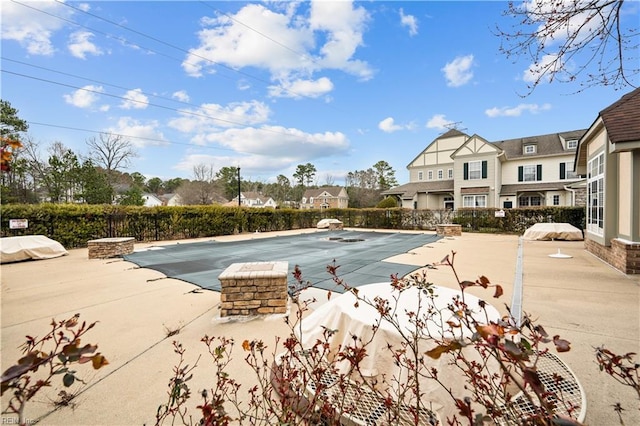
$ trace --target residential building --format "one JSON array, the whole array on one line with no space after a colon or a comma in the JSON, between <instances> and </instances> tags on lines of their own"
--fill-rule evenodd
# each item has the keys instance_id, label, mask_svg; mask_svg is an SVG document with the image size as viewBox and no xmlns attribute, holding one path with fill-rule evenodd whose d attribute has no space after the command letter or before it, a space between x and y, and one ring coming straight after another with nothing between
<instances>
[{"instance_id":1,"label":"residential building","mask_svg":"<svg viewBox=\"0 0 640 426\"><path fill-rule=\"evenodd\" d=\"M313 189L308 189L305 191L300 204L300 209L316 209L339 208L348 208L348 202L349 198L346 190L344 187L334 186L329 186Z\"/></svg>"},{"instance_id":2,"label":"residential building","mask_svg":"<svg viewBox=\"0 0 640 426\"><path fill-rule=\"evenodd\" d=\"M162 201L164 206L181 206L182 204L182 200L180 195L176 193L169 193L161 195L159 197Z\"/></svg>"},{"instance_id":3,"label":"residential building","mask_svg":"<svg viewBox=\"0 0 640 426\"><path fill-rule=\"evenodd\" d=\"M579 141L579 146L575 156L576 172L587 175L587 205L585 243L586 249L625 273L640 273L640 89L636 89L600 112L593 123Z\"/></svg>"},{"instance_id":4,"label":"residential building","mask_svg":"<svg viewBox=\"0 0 640 426\"><path fill-rule=\"evenodd\" d=\"M403 208L422 209L449 209L483 207L506 208L538 206L566 206L583 205L585 199L580 194L585 192L584 180L574 172L574 158L579 139L586 131L580 130L491 142L476 134L470 136L456 129L452 129L437 138L407 165L410 182L384 191L383 195L396 196Z\"/></svg>"},{"instance_id":5,"label":"residential building","mask_svg":"<svg viewBox=\"0 0 640 426\"><path fill-rule=\"evenodd\" d=\"M258 192L241 192L240 195L241 205L246 207L261 208L276 208L277 204L273 198L265 196ZM226 205L233 206L238 206L238 198L237 196Z\"/></svg>"},{"instance_id":6,"label":"residential building","mask_svg":"<svg viewBox=\"0 0 640 426\"><path fill-rule=\"evenodd\" d=\"M149 193L143 193L142 197L144 201L144 206L147 207L152 207L159 206L163 205L163 201L157 196L155 194Z\"/></svg>"}]
</instances>

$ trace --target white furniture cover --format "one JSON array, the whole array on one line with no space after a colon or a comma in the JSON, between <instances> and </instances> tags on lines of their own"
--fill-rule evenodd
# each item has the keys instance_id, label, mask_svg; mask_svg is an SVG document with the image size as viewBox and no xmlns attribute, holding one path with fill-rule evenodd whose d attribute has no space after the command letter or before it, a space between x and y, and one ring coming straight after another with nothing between
<instances>
[{"instance_id":1,"label":"white furniture cover","mask_svg":"<svg viewBox=\"0 0 640 426\"><path fill-rule=\"evenodd\" d=\"M317 228L320 229L325 229L330 227L330 224L342 224L341 220L335 219L321 219L317 224Z\"/></svg>"},{"instance_id":2,"label":"white furniture cover","mask_svg":"<svg viewBox=\"0 0 640 426\"><path fill-rule=\"evenodd\" d=\"M527 229L523 235L524 240L541 240L545 241L556 240L560 240L579 241L583 240L583 235L581 230L568 223L538 223Z\"/></svg>"},{"instance_id":3,"label":"white furniture cover","mask_svg":"<svg viewBox=\"0 0 640 426\"><path fill-rule=\"evenodd\" d=\"M406 381L407 371L396 365L388 345L400 350L403 339L398 330L388 321L382 322L374 337L372 327L380 317L375 308L361 301L356 305L357 299L352 293L348 292L331 299L302 320L300 331L302 348L311 348L319 340L324 342L324 328L337 331L330 337L329 344L331 349L330 360L339 352L340 348L354 345L353 335L366 342L373 338L366 348L367 355L360 364L361 370L366 376L381 378L383 373L389 383L396 379L402 382ZM389 282L361 286L357 288L360 297L374 302L376 295L397 307L397 321L405 331L415 329L406 312L417 312L420 303L420 312L425 312L431 301L427 296L419 295L419 288L413 287L400 292L393 290ZM432 407L443 419L457 413L453 400L437 383L428 379L420 379L421 390L425 395L425 401L432 403ZM465 379L458 369L449 365L448 356L445 355L436 360L428 358L430 364L439 370L439 378L449 385L456 396L460 397L467 394L464 389ZM454 298L462 293L448 288L435 286L437 296L433 307L442 311L442 321L450 320L453 315L447 308ZM479 322L486 324L487 319L479 307L479 298L465 293L465 302ZM501 318L499 312L492 306L487 303L486 308L489 320L496 321ZM422 339L421 353L426 352L435 346L431 339ZM442 328L430 323L428 327L430 335L441 336ZM348 362L336 363L339 373L347 374L349 367ZM470 359L480 360L473 348L469 348L467 355ZM465 336L470 336L471 331L466 329ZM358 341L358 347L363 345Z\"/></svg>"},{"instance_id":4,"label":"white furniture cover","mask_svg":"<svg viewBox=\"0 0 640 426\"><path fill-rule=\"evenodd\" d=\"M58 242L42 235L32 235L28 236L21 236L0 238L0 250L1 252L0 263L7 263L31 259L45 259L58 257L68 254L65 248Z\"/></svg>"}]
</instances>

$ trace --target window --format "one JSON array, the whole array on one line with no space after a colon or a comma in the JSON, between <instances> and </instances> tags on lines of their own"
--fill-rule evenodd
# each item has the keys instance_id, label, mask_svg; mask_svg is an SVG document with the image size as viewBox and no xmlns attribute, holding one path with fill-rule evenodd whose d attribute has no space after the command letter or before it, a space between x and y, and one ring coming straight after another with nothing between
<instances>
[{"instance_id":1,"label":"window","mask_svg":"<svg viewBox=\"0 0 640 426\"><path fill-rule=\"evenodd\" d=\"M311 204L315 203L314 202L314 198L312 197L310 197L309 202Z\"/></svg>"},{"instance_id":2,"label":"window","mask_svg":"<svg viewBox=\"0 0 640 426\"><path fill-rule=\"evenodd\" d=\"M423 173L424 172L420 171L418 173L418 180L421 181L423 180Z\"/></svg>"},{"instance_id":3,"label":"window","mask_svg":"<svg viewBox=\"0 0 640 426\"><path fill-rule=\"evenodd\" d=\"M578 145L578 140L569 140L565 143L567 144L567 149L576 149Z\"/></svg>"},{"instance_id":4,"label":"window","mask_svg":"<svg viewBox=\"0 0 640 426\"><path fill-rule=\"evenodd\" d=\"M542 164L536 165L527 165L518 167L518 182L542 181Z\"/></svg>"},{"instance_id":5,"label":"window","mask_svg":"<svg viewBox=\"0 0 640 426\"><path fill-rule=\"evenodd\" d=\"M428 172L428 180L433 180L433 172L434 171L430 170Z\"/></svg>"},{"instance_id":6,"label":"window","mask_svg":"<svg viewBox=\"0 0 640 426\"><path fill-rule=\"evenodd\" d=\"M524 146L523 150L524 154L535 154L537 150L537 145L533 144L528 144L530 145L524 145Z\"/></svg>"},{"instance_id":7,"label":"window","mask_svg":"<svg viewBox=\"0 0 640 426\"><path fill-rule=\"evenodd\" d=\"M528 165L523 167L523 181L527 182L530 181L536 181L536 166L534 165Z\"/></svg>"},{"instance_id":8,"label":"window","mask_svg":"<svg viewBox=\"0 0 640 426\"><path fill-rule=\"evenodd\" d=\"M307 200L306 197L303 197L302 199L302 203L305 204L306 204Z\"/></svg>"},{"instance_id":9,"label":"window","mask_svg":"<svg viewBox=\"0 0 640 426\"><path fill-rule=\"evenodd\" d=\"M463 179L466 180L479 179L483 179L487 178L488 169L486 160L482 161L477 161L465 163L463 165Z\"/></svg>"},{"instance_id":10,"label":"window","mask_svg":"<svg viewBox=\"0 0 640 426\"><path fill-rule=\"evenodd\" d=\"M449 210L453 210L454 208L454 198L451 196L445 196L443 202L444 200L444 208Z\"/></svg>"},{"instance_id":11,"label":"window","mask_svg":"<svg viewBox=\"0 0 640 426\"><path fill-rule=\"evenodd\" d=\"M438 179L438 180L442 180L444 175L442 169L441 169L437 171Z\"/></svg>"},{"instance_id":12,"label":"window","mask_svg":"<svg viewBox=\"0 0 640 426\"><path fill-rule=\"evenodd\" d=\"M471 180L481 179L482 175L482 166L480 161L475 161L473 162L469 162L469 171L468 178Z\"/></svg>"},{"instance_id":13,"label":"window","mask_svg":"<svg viewBox=\"0 0 640 426\"><path fill-rule=\"evenodd\" d=\"M560 163L560 176L559 176L561 180L568 179L574 179L580 177L573 171L574 167L574 162L562 162L564 163Z\"/></svg>"},{"instance_id":14,"label":"window","mask_svg":"<svg viewBox=\"0 0 640 426\"><path fill-rule=\"evenodd\" d=\"M519 207L540 206L542 205L542 201L540 196L523 196L519 197L518 202Z\"/></svg>"},{"instance_id":15,"label":"window","mask_svg":"<svg viewBox=\"0 0 640 426\"><path fill-rule=\"evenodd\" d=\"M448 171L448 179L453 179L453 168L449 168Z\"/></svg>"},{"instance_id":16,"label":"window","mask_svg":"<svg viewBox=\"0 0 640 426\"><path fill-rule=\"evenodd\" d=\"M588 172L587 179L588 196L587 209L587 227L588 231L595 233L599 235L603 235L604 219L604 153L602 153L589 161L587 167Z\"/></svg>"},{"instance_id":17,"label":"window","mask_svg":"<svg viewBox=\"0 0 640 426\"><path fill-rule=\"evenodd\" d=\"M466 195L464 196L463 197L463 207L486 207L486 195Z\"/></svg>"},{"instance_id":18,"label":"window","mask_svg":"<svg viewBox=\"0 0 640 426\"><path fill-rule=\"evenodd\" d=\"M560 196L558 195L553 195L553 205L556 206L560 205Z\"/></svg>"}]
</instances>

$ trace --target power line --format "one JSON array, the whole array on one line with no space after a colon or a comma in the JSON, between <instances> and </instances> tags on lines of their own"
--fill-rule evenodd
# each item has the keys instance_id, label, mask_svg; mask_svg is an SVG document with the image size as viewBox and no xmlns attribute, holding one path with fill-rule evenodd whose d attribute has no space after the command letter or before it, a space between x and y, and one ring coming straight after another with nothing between
<instances>
[{"instance_id":1,"label":"power line","mask_svg":"<svg viewBox=\"0 0 640 426\"><path fill-rule=\"evenodd\" d=\"M121 86L102 81L89 78L45 67L27 63L22 61L11 59L12 58L1 57L2 60L12 62L34 68L66 76L88 81L94 83L127 91L136 90L131 88ZM210 110L210 108L171 98L141 91L138 93L140 93L146 96L169 101L189 106L195 108L200 108L206 110ZM183 110L175 110L181 113L195 115L200 115L198 114ZM228 112L229 115L240 117L241 116ZM90 91L90 89L80 88L80 90L85 90ZM215 118L212 116L206 116L206 118ZM128 98L124 98L122 99L131 100ZM103 94L103 92L95 92L98 93ZM108 95L112 97L116 95Z\"/></svg>"},{"instance_id":2,"label":"power line","mask_svg":"<svg viewBox=\"0 0 640 426\"><path fill-rule=\"evenodd\" d=\"M56 85L84 91L127 101L172 111L183 114L190 115L218 121L239 126L243 128L252 128L259 131L289 136L291 134L268 128L262 127L255 127L247 126L246 124L194 112L170 107L120 96L95 90L55 81L43 78L37 77L2 69L1 72L4 73Z\"/></svg>"},{"instance_id":3,"label":"power line","mask_svg":"<svg viewBox=\"0 0 640 426\"><path fill-rule=\"evenodd\" d=\"M215 61L211 59L197 54L183 48L142 32L113 21L85 10L81 9L70 4L59 0L54 0L58 3L79 12L101 20L118 27L154 41L182 52L190 56L194 56L210 63L224 68L268 85L272 84L271 82L234 68ZM283 87L283 90L294 95L306 98L315 99ZM270 41L276 41L267 37Z\"/></svg>"},{"instance_id":4,"label":"power line","mask_svg":"<svg viewBox=\"0 0 640 426\"><path fill-rule=\"evenodd\" d=\"M252 154L251 152L239 151L235 149L200 145L191 143L171 141L163 139L129 135L107 131L100 131L75 127L59 125L48 123L44 123L33 121L27 121L28 124L62 129L98 134L108 134L125 138L145 140L155 142L160 142L164 144L176 145L193 146L210 149L237 152L248 154Z\"/></svg>"}]
</instances>

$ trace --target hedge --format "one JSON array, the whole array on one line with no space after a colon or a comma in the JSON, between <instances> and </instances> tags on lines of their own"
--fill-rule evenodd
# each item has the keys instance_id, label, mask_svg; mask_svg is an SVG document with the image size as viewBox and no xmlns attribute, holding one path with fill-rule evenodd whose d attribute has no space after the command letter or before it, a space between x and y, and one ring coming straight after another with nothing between
<instances>
[{"instance_id":1,"label":"hedge","mask_svg":"<svg viewBox=\"0 0 640 426\"><path fill-rule=\"evenodd\" d=\"M440 223L460 223L465 231L482 232L513 233L520 234L533 224L541 222L567 222L583 230L585 226L585 209L581 207L544 207L525 209L506 209L504 217L496 217L494 209L424 210L412 210L399 208L381 209L329 209L321 210L269 209L211 206L188 206L154 207L58 204L18 205L0 205L1 226L0 233L1 237L42 234L57 241L67 248L86 247L88 241L96 238L132 236L138 241L153 241L208 237L258 231L263 232L310 228L315 227L318 221L325 218L334 218L342 221L345 227L383 229L432 230ZM10 229L10 219L28 219L28 229Z\"/></svg>"}]
</instances>

